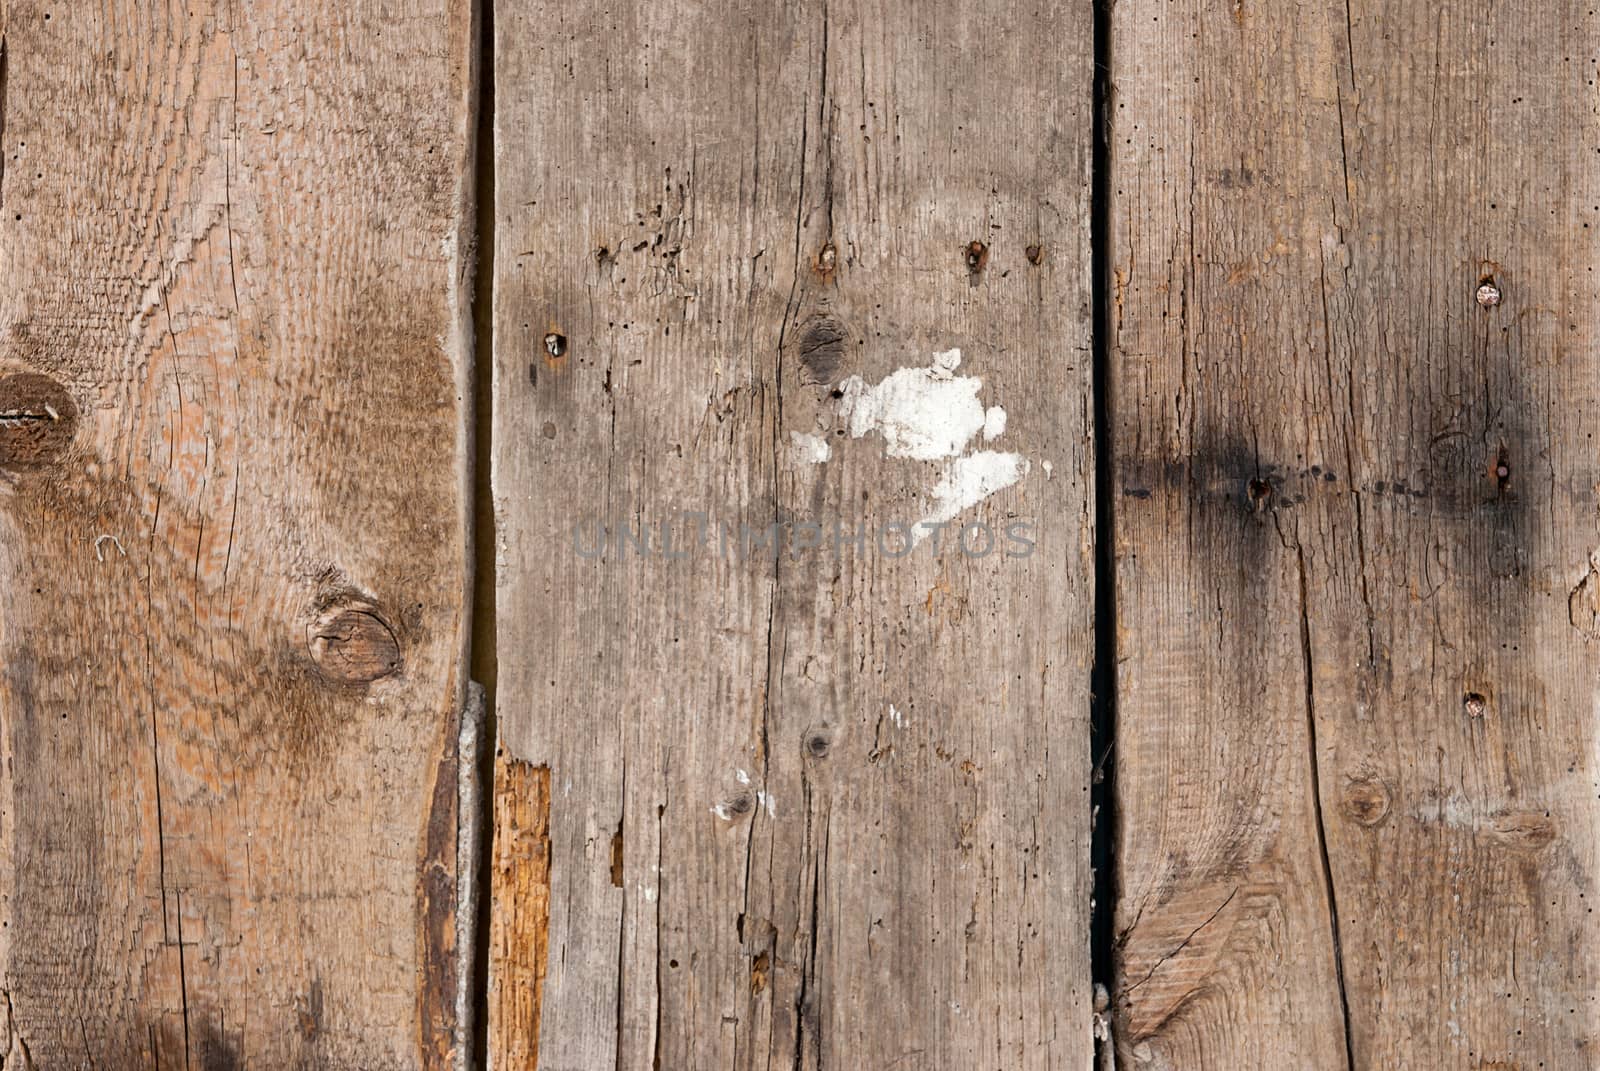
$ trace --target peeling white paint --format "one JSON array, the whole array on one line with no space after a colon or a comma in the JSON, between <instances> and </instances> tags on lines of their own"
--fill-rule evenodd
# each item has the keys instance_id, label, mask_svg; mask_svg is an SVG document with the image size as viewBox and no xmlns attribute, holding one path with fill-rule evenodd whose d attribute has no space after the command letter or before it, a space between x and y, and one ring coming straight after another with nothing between
<instances>
[{"instance_id":1,"label":"peeling white paint","mask_svg":"<svg viewBox=\"0 0 1600 1071\"><path fill-rule=\"evenodd\" d=\"M838 412L853 440L875 432L883 439L886 456L944 462L931 492L931 511L912 531L911 544L921 543L937 525L950 521L997 492L1018 483L1030 470L1030 463L1018 453L985 450L966 453L975 439L991 442L1005 434L1008 416L1001 405L985 407L978 397L983 385L981 378L955 374L963 359L959 348L934 353L929 366L901 368L870 387L860 376L850 376L839 385L843 395ZM832 449L828 441L811 434L791 433L791 450L799 463L814 464L831 460ZM1047 461L1042 464L1048 477L1053 473L1053 465Z\"/></svg>"},{"instance_id":2,"label":"peeling white paint","mask_svg":"<svg viewBox=\"0 0 1600 1071\"><path fill-rule=\"evenodd\" d=\"M906 722L905 716L891 703L888 708L888 715L891 722L896 728L903 728Z\"/></svg>"},{"instance_id":3,"label":"peeling white paint","mask_svg":"<svg viewBox=\"0 0 1600 1071\"><path fill-rule=\"evenodd\" d=\"M1004 431L1005 413L998 405L986 411L977 396L983 380L954 374L962 359L959 348L934 354L932 364L925 368L900 368L874 386L869 386L858 376L847 377L840 386L844 396L839 409L852 438L860 438L874 431L882 435L887 455L933 461L958 456L981 431L988 440Z\"/></svg>"},{"instance_id":4,"label":"peeling white paint","mask_svg":"<svg viewBox=\"0 0 1600 1071\"><path fill-rule=\"evenodd\" d=\"M725 821L731 820L732 815L730 809L724 804L719 803L709 808L710 812L718 818Z\"/></svg>"},{"instance_id":5,"label":"peeling white paint","mask_svg":"<svg viewBox=\"0 0 1600 1071\"><path fill-rule=\"evenodd\" d=\"M1054 466L1052 462L1048 460L1043 460L1041 466L1046 475L1046 479L1052 479Z\"/></svg>"},{"instance_id":6,"label":"peeling white paint","mask_svg":"<svg viewBox=\"0 0 1600 1071\"><path fill-rule=\"evenodd\" d=\"M795 461L800 464L818 464L830 461L832 454L832 448L826 440L814 434L791 432L791 446Z\"/></svg>"},{"instance_id":7,"label":"peeling white paint","mask_svg":"<svg viewBox=\"0 0 1600 1071\"><path fill-rule=\"evenodd\" d=\"M1006 426L1007 419L1005 410L999 406L991 406L986 410L984 425L982 430L984 441L991 441L1004 433Z\"/></svg>"},{"instance_id":8,"label":"peeling white paint","mask_svg":"<svg viewBox=\"0 0 1600 1071\"><path fill-rule=\"evenodd\" d=\"M748 786L752 783L748 773L744 769L740 768L735 771L736 780L742 785Z\"/></svg>"},{"instance_id":9,"label":"peeling white paint","mask_svg":"<svg viewBox=\"0 0 1600 1071\"><path fill-rule=\"evenodd\" d=\"M990 496L1017 483L1030 471L1030 463L1019 454L993 451L979 452L953 460L933 489L934 509L923 523L936 523L948 521Z\"/></svg>"},{"instance_id":10,"label":"peeling white paint","mask_svg":"<svg viewBox=\"0 0 1600 1071\"><path fill-rule=\"evenodd\" d=\"M756 796L758 801L766 810L770 817L776 817L776 799L771 795L763 791L757 791Z\"/></svg>"}]
</instances>

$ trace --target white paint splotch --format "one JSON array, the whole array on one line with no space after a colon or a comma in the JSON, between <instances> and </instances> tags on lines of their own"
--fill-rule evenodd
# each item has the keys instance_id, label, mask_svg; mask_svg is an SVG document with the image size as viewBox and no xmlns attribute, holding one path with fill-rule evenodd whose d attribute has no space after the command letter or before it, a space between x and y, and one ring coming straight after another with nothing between
<instances>
[{"instance_id":1,"label":"white paint splotch","mask_svg":"<svg viewBox=\"0 0 1600 1071\"><path fill-rule=\"evenodd\" d=\"M992 495L1019 482L1030 470L1029 462L1018 454L984 450L954 459L947 467L932 491L934 509L924 523L947 522Z\"/></svg>"},{"instance_id":2,"label":"white paint splotch","mask_svg":"<svg viewBox=\"0 0 1600 1071\"><path fill-rule=\"evenodd\" d=\"M900 368L873 386L854 375L841 382L840 416L853 440L875 433L883 440L887 456L943 463L931 492L931 509L923 525L947 523L988 497L1019 482L1031 469L1027 459L1016 453L985 449L967 452L979 435L986 444L1005 435L1008 415L999 405L985 407L979 397L983 384L981 378L956 374L963 358L958 348L935 353L929 366ZM915 543L928 535L919 525L912 538Z\"/></svg>"},{"instance_id":3,"label":"white paint splotch","mask_svg":"<svg viewBox=\"0 0 1600 1071\"><path fill-rule=\"evenodd\" d=\"M840 413L852 438L860 438L875 432L883 438L888 456L931 461L958 456L980 432L989 440L1004 431L1005 413L999 406L986 410L978 398L982 379L954 374L962 361L959 348L934 354L930 367L900 368L875 385L868 385L858 376L850 376L841 383Z\"/></svg>"}]
</instances>

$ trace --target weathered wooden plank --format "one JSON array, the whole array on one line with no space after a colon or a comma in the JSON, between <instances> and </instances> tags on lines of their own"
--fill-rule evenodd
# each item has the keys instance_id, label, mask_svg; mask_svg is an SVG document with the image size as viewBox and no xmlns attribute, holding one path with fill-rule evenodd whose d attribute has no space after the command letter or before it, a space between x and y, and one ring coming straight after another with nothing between
<instances>
[{"instance_id":1,"label":"weathered wooden plank","mask_svg":"<svg viewBox=\"0 0 1600 1071\"><path fill-rule=\"evenodd\" d=\"M1418 2L1281 6L1218 0L1120 0L1114 11L1113 373L1119 608L1119 1049L1134 1067L1576 1068L1593 1066L1596 926L1587 901L1596 870L1595 646L1590 612L1596 528L1596 222L1595 13L1575 2L1454 9Z\"/></svg>"},{"instance_id":2,"label":"weathered wooden plank","mask_svg":"<svg viewBox=\"0 0 1600 1071\"><path fill-rule=\"evenodd\" d=\"M1092 29L1087 6L878 1L843 4L496 5L495 497L498 527L498 726L516 784L549 785L549 871L495 881L495 925L514 930L530 915L526 897L548 903L546 978L538 997L491 1003L490 1053L524 1053L536 1027L539 1067L1085 1067L1090 1057L1087 693L1092 599L1088 203ZM879 527L937 517L989 524L999 546L981 558L958 549L955 529L904 554L900 534ZM746 553L740 535L777 524L780 553ZM596 544L598 524L631 531L638 542Z\"/></svg>"},{"instance_id":3,"label":"weathered wooden plank","mask_svg":"<svg viewBox=\"0 0 1600 1071\"><path fill-rule=\"evenodd\" d=\"M54 4L17 0L3 6L0 351L0 804L0 981L5 997L4 1064L38 1068L441 1067L450 1061L455 1002L456 755L465 571L463 386L469 371L463 296L473 32L465 0L327 6L306 1Z\"/></svg>"},{"instance_id":4,"label":"weathered wooden plank","mask_svg":"<svg viewBox=\"0 0 1600 1071\"><path fill-rule=\"evenodd\" d=\"M548 962L550 863L550 769L507 758L503 753L497 756L494 777L494 853L490 875L491 901L500 907L492 916L488 950L491 1020L496 1026L489 1039L488 1065L503 1068L537 1068L544 979Z\"/></svg>"}]
</instances>

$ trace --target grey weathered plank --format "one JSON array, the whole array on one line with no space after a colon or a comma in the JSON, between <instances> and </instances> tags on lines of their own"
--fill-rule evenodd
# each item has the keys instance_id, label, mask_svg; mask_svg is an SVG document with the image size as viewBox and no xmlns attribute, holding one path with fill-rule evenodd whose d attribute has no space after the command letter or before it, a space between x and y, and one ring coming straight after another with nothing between
<instances>
[{"instance_id":1,"label":"grey weathered plank","mask_svg":"<svg viewBox=\"0 0 1600 1071\"><path fill-rule=\"evenodd\" d=\"M472 32L469 3L447 0L327 6L308 1L52 4L14 0L0 13L0 264L0 617L0 990L0 1057L8 1068L444 1067L449 1061L455 1006L456 735L464 592L464 272Z\"/></svg>"},{"instance_id":2,"label":"grey weathered plank","mask_svg":"<svg viewBox=\"0 0 1600 1071\"><path fill-rule=\"evenodd\" d=\"M493 906L498 964L489 1049L555 1069L682 1067L1085 1067L1090 1057L1087 690L1092 579L1087 212L1092 30L1087 6L884 2L840 4L497 4L495 407L500 783L497 808L527 850L497 855ZM1003 406L1008 427L989 442L971 426L943 448L895 439L898 453L1016 453L986 463L1021 479L958 514L962 521L1035 524L1033 556L973 558L924 544L904 558L832 543L832 526L916 521L934 512L941 476L986 462L894 456L871 420L877 385L898 370L907 390L954 391L939 411ZM719 526L764 526L828 525L821 549L779 559L721 554ZM574 524L589 550L600 522L672 527L682 561L613 546L598 559L575 553ZM708 514L711 546L696 547L684 511ZM543 977L542 993L521 1001L501 981ZM957 348L960 368L932 371L936 354ZM504 800L505 786L526 785L533 801Z\"/></svg>"},{"instance_id":3,"label":"grey weathered plank","mask_svg":"<svg viewBox=\"0 0 1600 1071\"><path fill-rule=\"evenodd\" d=\"M1117 1026L1121 1057L1136 1067L1579 1068L1593 1066L1596 926L1589 901L1596 869L1594 554L1597 531L1596 191L1595 16L1584 4L1488 5L1466 12L1418 2L1277 7L1249 2L1120 0L1114 14L1113 204L1115 449L1120 657L1117 787L1120 807ZM1480 306L1474 294L1488 276L1503 290L1500 305Z\"/></svg>"}]
</instances>

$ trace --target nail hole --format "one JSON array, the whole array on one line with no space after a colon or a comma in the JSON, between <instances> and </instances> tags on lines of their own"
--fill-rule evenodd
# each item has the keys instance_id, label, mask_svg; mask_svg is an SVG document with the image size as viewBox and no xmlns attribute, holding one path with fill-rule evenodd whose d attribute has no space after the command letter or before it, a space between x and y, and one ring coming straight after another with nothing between
<instances>
[{"instance_id":1,"label":"nail hole","mask_svg":"<svg viewBox=\"0 0 1600 1071\"><path fill-rule=\"evenodd\" d=\"M965 250L965 262L968 272L973 275L980 274L986 267L989 256L988 246L983 241L975 240L968 244Z\"/></svg>"}]
</instances>

